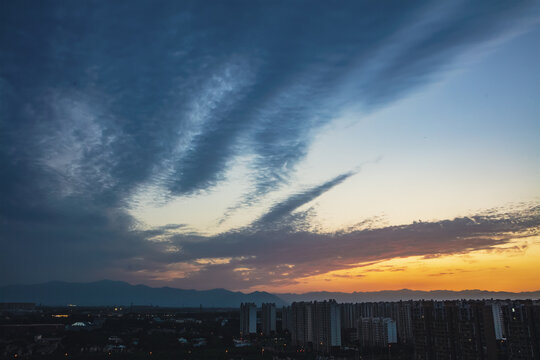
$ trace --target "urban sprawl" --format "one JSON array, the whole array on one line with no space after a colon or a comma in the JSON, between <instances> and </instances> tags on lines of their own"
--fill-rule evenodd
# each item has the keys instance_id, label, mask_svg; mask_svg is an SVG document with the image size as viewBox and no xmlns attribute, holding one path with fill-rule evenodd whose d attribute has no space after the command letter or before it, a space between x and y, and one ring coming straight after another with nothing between
<instances>
[{"instance_id":1,"label":"urban sprawl","mask_svg":"<svg viewBox=\"0 0 540 360\"><path fill-rule=\"evenodd\" d=\"M0 303L0 359L147 359L357 359L418 359L422 360L457 359L540 359L540 302L528 300L403 301L395 302L338 303L333 300L324 301L298 302L280 308L271 303L242 303L239 309L216 309L212 308L180 309L145 306L85 307L80 306L44 307L28 303Z\"/></svg>"}]
</instances>

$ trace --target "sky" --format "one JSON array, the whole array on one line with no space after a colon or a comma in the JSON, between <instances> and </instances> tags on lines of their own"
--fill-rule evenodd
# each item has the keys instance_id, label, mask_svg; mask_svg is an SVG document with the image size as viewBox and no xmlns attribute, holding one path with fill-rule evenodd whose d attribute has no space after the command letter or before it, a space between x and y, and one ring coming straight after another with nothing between
<instances>
[{"instance_id":1,"label":"sky","mask_svg":"<svg viewBox=\"0 0 540 360\"><path fill-rule=\"evenodd\" d=\"M236 1L30 1L2 2L0 14L0 285L40 283L54 280L82 282L110 279L139 284L197 289L227 288L231 290L284 292L467 289L502 291L540 291L540 4L536 1Z\"/></svg>"}]
</instances>

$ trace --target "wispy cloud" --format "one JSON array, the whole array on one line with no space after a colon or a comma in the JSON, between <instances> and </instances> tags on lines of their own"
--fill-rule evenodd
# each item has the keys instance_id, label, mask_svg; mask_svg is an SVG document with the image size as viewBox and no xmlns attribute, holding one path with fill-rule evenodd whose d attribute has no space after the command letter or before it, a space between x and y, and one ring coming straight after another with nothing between
<instances>
[{"instance_id":1,"label":"wispy cloud","mask_svg":"<svg viewBox=\"0 0 540 360\"><path fill-rule=\"evenodd\" d=\"M276 222L291 214L295 210L313 200L334 187L340 184L347 179L355 174L355 172L349 172L337 176L334 178L318 186L312 188L292 195L285 200L274 205L259 219L255 222L254 226L276 226Z\"/></svg>"}]
</instances>

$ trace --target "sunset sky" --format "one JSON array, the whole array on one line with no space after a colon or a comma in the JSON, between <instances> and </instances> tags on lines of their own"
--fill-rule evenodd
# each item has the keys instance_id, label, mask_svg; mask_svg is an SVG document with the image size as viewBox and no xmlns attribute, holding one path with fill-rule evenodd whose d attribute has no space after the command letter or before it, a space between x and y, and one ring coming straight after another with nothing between
<instances>
[{"instance_id":1,"label":"sunset sky","mask_svg":"<svg viewBox=\"0 0 540 360\"><path fill-rule=\"evenodd\" d=\"M470 289L506 291L540 291L540 6L538 1L242 1L5 1L0 8L0 285L58 280L84 282L105 279L183 288L281 292Z\"/></svg>"}]
</instances>

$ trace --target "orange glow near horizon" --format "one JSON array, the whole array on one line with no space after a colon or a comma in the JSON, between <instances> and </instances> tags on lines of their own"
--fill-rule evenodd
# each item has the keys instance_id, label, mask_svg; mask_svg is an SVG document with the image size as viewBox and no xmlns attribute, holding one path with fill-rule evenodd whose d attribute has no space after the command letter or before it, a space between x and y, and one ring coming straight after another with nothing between
<instances>
[{"instance_id":1,"label":"orange glow near horizon","mask_svg":"<svg viewBox=\"0 0 540 360\"><path fill-rule=\"evenodd\" d=\"M279 287L263 286L256 287L249 290L263 290L278 293L292 292L299 293L314 291L354 292L409 289L416 290L457 290L475 289L493 291L505 291L516 292L540 290L540 237L536 236L512 241L511 243L488 250L479 250L461 254L447 255L430 258L418 256L385 260L375 264L330 272L314 276L297 279L297 283Z\"/></svg>"}]
</instances>

